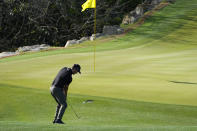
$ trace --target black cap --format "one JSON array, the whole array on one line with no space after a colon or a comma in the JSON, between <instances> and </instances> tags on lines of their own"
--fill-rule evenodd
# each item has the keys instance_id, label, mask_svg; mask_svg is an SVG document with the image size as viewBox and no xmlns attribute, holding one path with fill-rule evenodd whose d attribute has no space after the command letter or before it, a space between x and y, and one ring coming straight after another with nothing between
<instances>
[{"instance_id":1,"label":"black cap","mask_svg":"<svg viewBox=\"0 0 197 131\"><path fill-rule=\"evenodd\" d=\"M81 66L78 64L74 64L72 68L75 68L81 75L80 69L81 71Z\"/></svg>"}]
</instances>

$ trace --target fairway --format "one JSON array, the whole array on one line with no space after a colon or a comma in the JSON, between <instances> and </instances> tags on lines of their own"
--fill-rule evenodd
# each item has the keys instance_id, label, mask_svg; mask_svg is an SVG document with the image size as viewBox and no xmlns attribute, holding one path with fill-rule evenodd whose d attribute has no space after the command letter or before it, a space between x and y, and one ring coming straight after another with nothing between
<instances>
[{"instance_id":1,"label":"fairway","mask_svg":"<svg viewBox=\"0 0 197 131\"><path fill-rule=\"evenodd\" d=\"M88 41L81 44L72 46L66 49L60 49L35 53L31 53L0 59L0 130L5 131L35 131L39 130L48 131L61 131L66 130L81 131L112 131L116 130L123 131L150 131L154 130L165 131L197 131L197 38L197 0L188 0L186 4L183 0L177 0L176 4L171 4L157 12L146 20L144 24L131 32L118 36L109 36L100 38L93 42ZM82 118L77 119L69 106L68 107L63 118L67 125L53 125L52 122L56 104L50 94L49 88L58 71L64 66L71 67L74 63L78 63L82 66L81 75L77 75L73 77L73 81L69 89L68 101ZM94 73L93 58L93 45L96 45L96 70ZM86 100L94 100L93 103L82 103ZM130 25L127 28L134 26Z\"/></svg>"}]
</instances>

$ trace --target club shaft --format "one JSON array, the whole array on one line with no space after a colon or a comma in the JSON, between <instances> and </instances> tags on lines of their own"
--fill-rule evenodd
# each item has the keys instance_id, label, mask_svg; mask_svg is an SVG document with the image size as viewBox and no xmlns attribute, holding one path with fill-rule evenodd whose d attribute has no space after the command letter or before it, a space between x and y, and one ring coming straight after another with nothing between
<instances>
[{"instance_id":1,"label":"club shaft","mask_svg":"<svg viewBox=\"0 0 197 131\"><path fill-rule=\"evenodd\" d=\"M78 119L80 118L70 103L68 103L74 113Z\"/></svg>"}]
</instances>

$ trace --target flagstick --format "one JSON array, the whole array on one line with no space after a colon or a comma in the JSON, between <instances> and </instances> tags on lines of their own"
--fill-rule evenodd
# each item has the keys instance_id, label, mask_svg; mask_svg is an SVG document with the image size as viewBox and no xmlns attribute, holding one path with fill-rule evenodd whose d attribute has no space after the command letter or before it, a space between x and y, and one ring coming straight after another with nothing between
<instances>
[{"instance_id":1,"label":"flagstick","mask_svg":"<svg viewBox=\"0 0 197 131\"><path fill-rule=\"evenodd\" d=\"M94 34L95 36L94 41L96 38L96 8L95 6L94 15ZM94 72L95 72L96 58L96 42L94 45ZM95 0L95 1L96 1L97 0Z\"/></svg>"}]
</instances>

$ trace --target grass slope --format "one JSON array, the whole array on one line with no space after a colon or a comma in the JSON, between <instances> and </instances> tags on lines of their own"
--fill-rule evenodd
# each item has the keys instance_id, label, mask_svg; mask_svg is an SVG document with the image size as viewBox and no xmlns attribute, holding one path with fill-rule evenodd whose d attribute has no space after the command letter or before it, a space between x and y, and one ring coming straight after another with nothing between
<instances>
[{"instance_id":1,"label":"grass slope","mask_svg":"<svg viewBox=\"0 0 197 131\"><path fill-rule=\"evenodd\" d=\"M194 129L197 122L197 117L196 119L197 111L196 112L197 107L191 106L170 105L164 104L159 104L125 100L117 99L111 99L103 97L99 97L79 95L69 95L69 101L77 111L81 118L77 119L72 111L69 106L65 114L64 119L67 123L67 125L58 126L50 124L53 116L54 110L54 102L51 98L48 91L47 93L45 90L33 89L19 86L21 87L6 85L0 85L4 88L1 88L3 94L1 94L1 99L9 96L9 99L4 99L4 103L1 107L0 113L1 119L0 126L0 130L5 131L27 130L31 131L40 130L52 131L57 130L100 130L139 130L167 130L165 129L171 130ZM87 99L91 99L95 102L83 104L82 102Z\"/></svg>"},{"instance_id":2,"label":"grass slope","mask_svg":"<svg viewBox=\"0 0 197 131\"><path fill-rule=\"evenodd\" d=\"M196 78L197 74L197 29L197 0L191 0L186 1L182 0L177 0L176 4L170 5L146 20L142 26L131 32L122 36L118 36L108 37L96 40L94 43L88 42L65 49L35 53L30 53L18 56L2 59L0 61L0 86L1 90L0 95L0 130L6 131L27 130L86 130L122 130L182 130L196 130L197 120L197 106L196 100L197 86ZM80 120L76 119L69 106L65 114L64 119L68 124L60 126L49 124L52 120L55 107L55 103L50 95L49 90L50 85L58 70L64 66L70 66L74 63L80 63L82 66L82 75L74 76L74 79L69 90L69 100L82 117ZM96 59L96 73L93 72L93 50L92 45L96 45L97 50ZM84 104L82 102L88 99L96 100L92 103Z\"/></svg>"}]
</instances>

